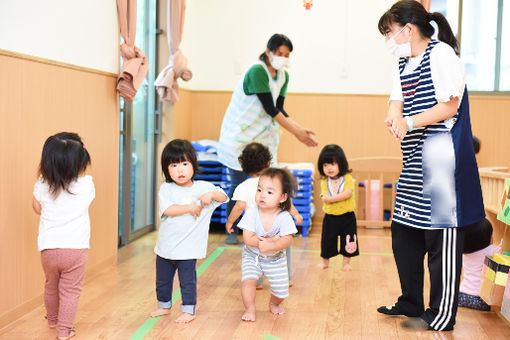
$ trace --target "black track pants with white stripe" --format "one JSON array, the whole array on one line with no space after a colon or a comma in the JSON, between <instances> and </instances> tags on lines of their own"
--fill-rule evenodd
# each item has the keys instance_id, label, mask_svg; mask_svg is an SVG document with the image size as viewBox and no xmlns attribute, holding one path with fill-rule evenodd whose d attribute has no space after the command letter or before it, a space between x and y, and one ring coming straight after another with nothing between
<instances>
[{"instance_id":1,"label":"black track pants with white stripe","mask_svg":"<svg viewBox=\"0 0 510 340\"><path fill-rule=\"evenodd\" d=\"M419 316L423 319L435 330L449 330L453 329L457 312L459 287L462 264L462 254L464 238L464 228L450 228L433 230L412 228L393 222L391 227L392 231L392 243L394 255L400 279L402 293L396 305L406 316ZM431 282L429 308L424 311L423 292L424 270L424 260L426 253L428 257L428 268Z\"/></svg>"}]
</instances>

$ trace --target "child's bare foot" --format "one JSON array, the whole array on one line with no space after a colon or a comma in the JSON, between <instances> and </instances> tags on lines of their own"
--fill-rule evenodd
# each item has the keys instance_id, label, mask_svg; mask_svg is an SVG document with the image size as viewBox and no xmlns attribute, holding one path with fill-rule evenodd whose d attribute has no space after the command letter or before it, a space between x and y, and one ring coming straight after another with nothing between
<instances>
[{"instance_id":1,"label":"child's bare foot","mask_svg":"<svg viewBox=\"0 0 510 340\"><path fill-rule=\"evenodd\" d=\"M255 309L247 309L241 317L243 321L251 322L255 322L256 320L256 314Z\"/></svg>"},{"instance_id":2,"label":"child's bare foot","mask_svg":"<svg viewBox=\"0 0 510 340\"><path fill-rule=\"evenodd\" d=\"M329 267L329 260L322 259L324 260L319 264L316 266L321 269L325 269Z\"/></svg>"},{"instance_id":3,"label":"child's bare foot","mask_svg":"<svg viewBox=\"0 0 510 340\"><path fill-rule=\"evenodd\" d=\"M196 316L194 314L190 314L186 313L183 312L175 321L177 323L188 323L195 319Z\"/></svg>"},{"instance_id":4,"label":"child's bare foot","mask_svg":"<svg viewBox=\"0 0 510 340\"><path fill-rule=\"evenodd\" d=\"M158 308L158 309L153 311L149 314L151 318L152 317L156 317L169 314L170 313L170 309L168 308Z\"/></svg>"},{"instance_id":5,"label":"child's bare foot","mask_svg":"<svg viewBox=\"0 0 510 340\"><path fill-rule=\"evenodd\" d=\"M350 258L348 257L344 257L343 260L343 271L352 271L352 267L350 265Z\"/></svg>"},{"instance_id":6,"label":"child's bare foot","mask_svg":"<svg viewBox=\"0 0 510 340\"><path fill-rule=\"evenodd\" d=\"M285 313L285 310L280 306L273 303L270 303L269 306L271 312L275 315L280 315Z\"/></svg>"},{"instance_id":7,"label":"child's bare foot","mask_svg":"<svg viewBox=\"0 0 510 340\"><path fill-rule=\"evenodd\" d=\"M256 288L256 290L262 290L263 289L263 285L261 284L262 285L257 285Z\"/></svg>"},{"instance_id":8,"label":"child's bare foot","mask_svg":"<svg viewBox=\"0 0 510 340\"><path fill-rule=\"evenodd\" d=\"M293 283L290 279L289 281L289 287L292 287L293 285Z\"/></svg>"},{"instance_id":9,"label":"child's bare foot","mask_svg":"<svg viewBox=\"0 0 510 340\"><path fill-rule=\"evenodd\" d=\"M76 334L77 333L73 330L71 330L68 336L62 337L58 336L58 339L61 340L66 340L71 338L75 336Z\"/></svg>"}]
</instances>

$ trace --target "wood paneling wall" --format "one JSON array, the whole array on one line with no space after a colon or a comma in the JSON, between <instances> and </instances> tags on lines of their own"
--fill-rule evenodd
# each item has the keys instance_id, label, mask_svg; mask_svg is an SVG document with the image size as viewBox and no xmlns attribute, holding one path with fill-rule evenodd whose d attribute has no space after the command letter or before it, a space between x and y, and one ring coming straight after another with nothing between
<instances>
[{"instance_id":1,"label":"wood paneling wall","mask_svg":"<svg viewBox=\"0 0 510 340\"><path fill-rule=\"evenodd\" d=\"M505 166L510 166L510 138L508 137L510 130L510 96L488 96L470 95L470 105L471 119L473 134L479 138L481 142L481 148L477 158L480 167Z\"/></svg>"},{"instance_id":2,"label":"wood paneling wall","mask_svg":"<svg viewBox=\"0 0 510 340\"><path fill-rule=\"evenodd\" d=\"M316 131L320 144L318 148L309 148L303 145L287 132L282 133L278 154L279 162L311 162L315 164L321 149L326 144L335 143L341 145L348 158L380 156L401 156L399 145L389 134L383 123L386 116L388 95L314 94L289 93L285 102L286 110L295 121ZM510 140L507 136L510 125L510 96L489 96L471 95L470 99L473 132L482 142L481 152L477 155L479 166L510 166ZM181 89L181 99L175 106L174 114L175 124L175 136L192 140L205 139L218 139L223 117L230 100L232 93L223 91L200 91ZM317 204L318 212L314 217L314 232L320 231L321 215L320 203ZM315 202L320 202L316 185Z\"/></svg>"},{"instance_id":3,"label":"wood paneling wall","mask_svg":"<svg viewBox=\"0 0 510 340\"><path fill-rule=\"evenodd\" d=\"M90 208L91 226L91 246L86 277L116 261L118 225L119 108L115 75L43 60L10 53L0 53L0 73L2 77L0 84L0 167L1 171L0 182L0 304L0 328L42 302L44 277L37 248L38 217L31 209L32 193L43 144L46 138L52 134L63 131L77 132L83 139L86 147L91 155L92 165L88 172L93 176L96 189L96 197Z\"/></svg>"}]
</instances>

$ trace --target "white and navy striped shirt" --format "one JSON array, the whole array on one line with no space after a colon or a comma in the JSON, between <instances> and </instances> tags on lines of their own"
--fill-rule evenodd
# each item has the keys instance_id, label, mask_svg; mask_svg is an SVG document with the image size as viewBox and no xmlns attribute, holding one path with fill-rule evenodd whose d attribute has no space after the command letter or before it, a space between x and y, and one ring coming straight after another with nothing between
<instances>
[{"instance_id":1,"label":"white and navy striped shirt","mask_svg":"<svg viewBox=\"0 0 510 340\"><path fill-rule=\"evenodd\" d=\"M457 114L447 122L441 122L417 128L407 134L401 144L401 148L403 156L403 169L398 182L393 221L412 227L426 229L433 229L431 222L431 199L424 192L423 160L422 153L425 139L435 134L443 132L449 132L456 119ZM437 104L434 85L432 80L430 66L430 54L432 50L439 42L433 39L428 45L424 53L421 63L411 72L403 74L407 61L406 57L399 60L399 66L402 91L404 102L403 117L411 116L421 113Z\"/></svg>"}]
</instances>

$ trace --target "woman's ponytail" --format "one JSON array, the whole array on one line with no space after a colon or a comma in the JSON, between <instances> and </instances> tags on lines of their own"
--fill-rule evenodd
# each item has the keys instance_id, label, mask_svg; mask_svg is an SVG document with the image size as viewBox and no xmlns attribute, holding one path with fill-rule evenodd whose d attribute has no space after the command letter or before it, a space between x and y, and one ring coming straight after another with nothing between
<instances>
[{"instance_id":1,"label":"woman's ponytail","mask_svg":"<svg viewBox=\"0 0 510 340\"><path fill-rule=\"evenodd\" d=\"M437 24L439 30L438 33L438 39L446 43L452 47L457 55L459 54L459 49L458 42L447 20L441 13L437 12L432 12L434 13L429 13L429 19L433 21Z\"/></svg>"},{"instance_id":2,"label":"woman's ponytail","mask_svg":"<svg viewBox=\"0 0 510 340\"><path fill-rule=\"evenodd\" d=\"M439 12L430 13L425 9L421 3L415 0L401 0L396 2L393 6L382 15L378 24L378 28L381 34L385 35L390 29L392 23L398 23L402 28L407 24L411 23L418 27L422 35L430 39L434 33L434 28L430 23L430 21L435 21L439 29L438 35L438 39L446 43L452 47L457 55L459 54L458 41L453 33L449 24L445 17Z\"/></svg>"}]
</instances>

